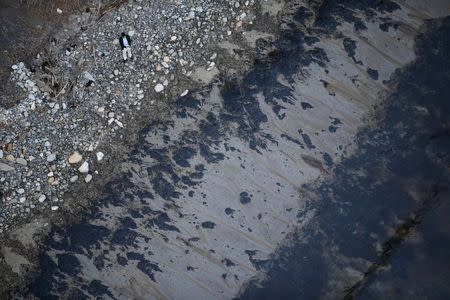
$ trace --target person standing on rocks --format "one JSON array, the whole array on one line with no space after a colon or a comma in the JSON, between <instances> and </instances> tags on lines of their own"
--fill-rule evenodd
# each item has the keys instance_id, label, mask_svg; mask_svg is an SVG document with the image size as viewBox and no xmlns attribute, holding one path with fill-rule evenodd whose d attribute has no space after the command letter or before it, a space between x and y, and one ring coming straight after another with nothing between
<instances>
[{"instance_id":1,"label":"person standing on rocks","mask_svg":"<svg viewBox=\"0 0 450 300\"><path fill-rule=\"evenodd\" d=\"M123 31L119 40L122 51L123 57L124 62L126 62L128 58L132 59L131 46L131 39L129 35L128 35L124 32Z\"/></svg>"}]
</instances>

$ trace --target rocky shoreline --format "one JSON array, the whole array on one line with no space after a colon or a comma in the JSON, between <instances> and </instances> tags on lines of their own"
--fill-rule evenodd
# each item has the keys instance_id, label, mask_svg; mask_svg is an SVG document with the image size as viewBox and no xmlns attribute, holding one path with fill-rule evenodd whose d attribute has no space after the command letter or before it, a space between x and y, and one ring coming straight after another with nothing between
<instances>
[{"instance_id":1,"label":"rocky shoreline","mask_svg":"<svg viewBox=\"0 0 450 300\"><path fill-rule=\"evenodd\" d=\"M15 225L43 215L50 216L63 207L77 207L76 203L64 203L64 194L73 186L82 191L93 181L99 181L101 165L109 162L116 145L122 143L135 129L136 118L147 115L147 122L163 117L171 99L179 95L186 96L190 90L205 83L217 73L217 62L223 60L214 49L219 43L243 33L255 18L255 1L224 1L218 2L190 1L181 5L164 1L131 1L109 12L89 29L56 43L41 53L30 67L20 63L12 66L11 80L22 90L24 99L14 107L0 110L0 136L1 140L0 163L2 190L2 212L0 218L0 233L6 233ZM117 38L121 31L126 31L132 36L135 59L126 64L122 62ZM78 19L80 23L93 18L85 14Z\"/></svg>"}]
</instances>

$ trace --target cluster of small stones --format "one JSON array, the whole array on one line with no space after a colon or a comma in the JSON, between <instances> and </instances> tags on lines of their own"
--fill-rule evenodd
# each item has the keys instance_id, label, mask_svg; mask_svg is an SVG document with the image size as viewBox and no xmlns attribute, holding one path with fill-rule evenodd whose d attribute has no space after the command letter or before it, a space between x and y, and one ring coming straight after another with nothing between
<instances>
[{"instance_id":1,"label":"cluster of small stones","mask_svg":"<svg viewBox=\"0 0 450 300\"><path fill-rule=\"evenodd\" d=\"M41 67L33 72L22 63L12 66L11 78L25 93L25 98L12 108L0 110L0 181L1 187L0 232L4 232L14 221L40 211L57 211L70 185L75 183L88 184L98 175L96 168L105 156L98 148L121 138L121 131L127 122L132 122L134 112L146 104L153 105L155 101L163 101L164 97L155 97L158 93L163 94L177 84L178 76L189 77L194 70L201 67L208 71L216 67L217 54L210 50L210 45L228 37L234 32L243 31L242 26L253 21L252 8L255 4L255 0L150 0L134 0L125 4L108 14L65 46L54 46L52 57L53 63L51 74L45 71L42 55L38 55L35 63ZM118 39L122 30L131 36L134 59L123 64ZM60 86L56 95L42 79L51 75L58 79ZM190 90L185 90L179 96L186 96ZM90 18L83 16L80 21Z\"/></svg>"}]
</instances>

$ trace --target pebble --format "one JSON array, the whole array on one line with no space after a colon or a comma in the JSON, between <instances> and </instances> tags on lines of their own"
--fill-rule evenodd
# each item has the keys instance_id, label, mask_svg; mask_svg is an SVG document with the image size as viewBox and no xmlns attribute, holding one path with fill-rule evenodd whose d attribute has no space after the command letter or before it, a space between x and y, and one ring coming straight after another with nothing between
<instances>
[{"instance_id":1,"label":"pebble","mask_svg":"<svg viewBox=\"0 0 450 300\"><path fill-rule=\"evenodd\" d=\"M77 152L74 152L69 158L68 160L69 164L75 164L79 163L82 159L83 158L81 154Z\"/></svg>"},{"instance_id":2,"label":"pebble","mask_svg":"<svg viewBox=\"0 0 450 300\"><path fill-rule=\"evenodd\" d=\"M92 180L92 175L91 174L87 174L85 178L85 182L88 183Z\"/></svg>"},{"instance_id":3,"label":"pebble","mask_svg":"<svg viewBox=\"0 0 450 300\"><path fill-rule=\"evenodd\" d=\"M155 92L159 93L165 90L163 89L165 88L164 85L160 84L157 84L154 89L155 91Z\"/></svg>"},{"instance_id":4,"label":"pebble","mask_svg":"<svg viewBox=\"0 0 450 300\"><path fill-rule=\"evenodd\" d=\"M73 183L77 181L78 179L78 175L75 175L70 178L70 182Z\"/></svg>"},{"instance_id":5,"label":"pebble","mask_svg":"<svg viewBox=\"0 0 450 300\"><path fill-rule=\"evenodd\" d=\"M53 162L56 158L56 154L53 154L53 153L47 156L47 162Z\"/></svg>"},{"instance_id":6,"label":"pebble","mask_svg":"<svg viewBox=\"0 0 450 300\"><path fill-rule=\"evenodd\" d=\"M84 78L87 80L91 81L95 81L95 79L91 73L87 72L84 73Z\"/></svg>"},{"instance_id":7,"label":"pebble","mask_svg":"<svg viewBox=\"0 0 450 300\"><path fill-rule=\"evenodd\" d=\"M85 161L78 169L79 172L82 173L88 173L89 171L89 163Z\"/></svg>"},{"instance_id":8,"label":"pebble","mask_svg":"<svg viewBox=\"0 0 450 300\"><path fill-rule=\"evenodd\" d=\"M190 11L187 17L187 19L194 19L195 17L195 11Z\"/></svg>"},{"instance_id":9,"label":"pebble","mask_svg":"<svg viewBox=\"0 0 450 300\"><path fill-rule=\"evenodd\" d=\"M14 171L15 169L15 168L6 164L0 162L0 171L7 172Z\"/></svg>"},{"instance_id":10,"label":"pebble","mask_svg":"<svg viewBox=\"0 0 450 300\"><path fill-rule=\"evenodd\" d=\"M27 162L24 158L20 157L16 159L16 163L21 164L19 165L27 166Z\"/></svg>"},{"instance_id":11,"label":"pebble","mask_svg":"<svg viewBox=\"0 0 450 300\"><path fill-rule=\"evenodd\" d=\"M59 208L59 206L51 206L51 210L54 211L58 210Z\"/></svg>"},{"instance_id":12,"label":"pebble","mask_svg":"<svg viewBox=\"0 0 450 300\"><path fill-rule=\"evenodd\" d=\"M45 201L46 200L46 196L43 194L41 194L38 199L39 202L41 203Z\"/></svg>"},{"instance_id":13,"label":"pebble","mask_svg":"<svg viewBox=\"0 0 450 300\"><path fill-rule=\"evenodd\" d=\"M104 156L104 153L100 152L97 152L96 155L98 161L99 161L103 160Z\"/></svg>"}]
</instances>

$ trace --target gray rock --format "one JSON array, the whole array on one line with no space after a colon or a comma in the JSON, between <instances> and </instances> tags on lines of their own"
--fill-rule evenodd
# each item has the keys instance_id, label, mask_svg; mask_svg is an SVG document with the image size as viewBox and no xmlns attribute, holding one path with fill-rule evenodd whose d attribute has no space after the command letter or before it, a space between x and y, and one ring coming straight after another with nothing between
<instances>
[{"instance_id":1,"label":"gray rock","mask_svg":"<svg viewBox=\"0 0 450 300\"><path fill-rule=\"evenodd\" d=\"M93 77L91 73L87 72L85 72L83 76L84 76L84 78L90 81L95 81L95 78Z\"/></svg>"},{"instance_id":2,"label":"gray rock","mask_svg":"<svg viewBox=\"0 0 450 300\"><path fill-rule=\"evenodd\" d=\"M21 164L19 165L27 166L27 162L24 158L20 157L16 159L16 163Z\"/></svg>"},{"instance_id":3,"label":"gray rock","mask_svg":"<svg viewBox=\"0 0 450 300\"><path fill-rule=\"evenodd\" d=\"M56 158L56 154L53 153L47 156L47 162L53 162Z\"/></svg>"},{"instance_id":4,"label":"gray rock","mask_svg":"<svg viewBox=\"0 0 450 300\"><path fill-rule=\"evenodd\" d=\"M9 172L15 170L15 168L6 164L0 162L0 171L7 172Z\"/></svg>"}]
</instances>

